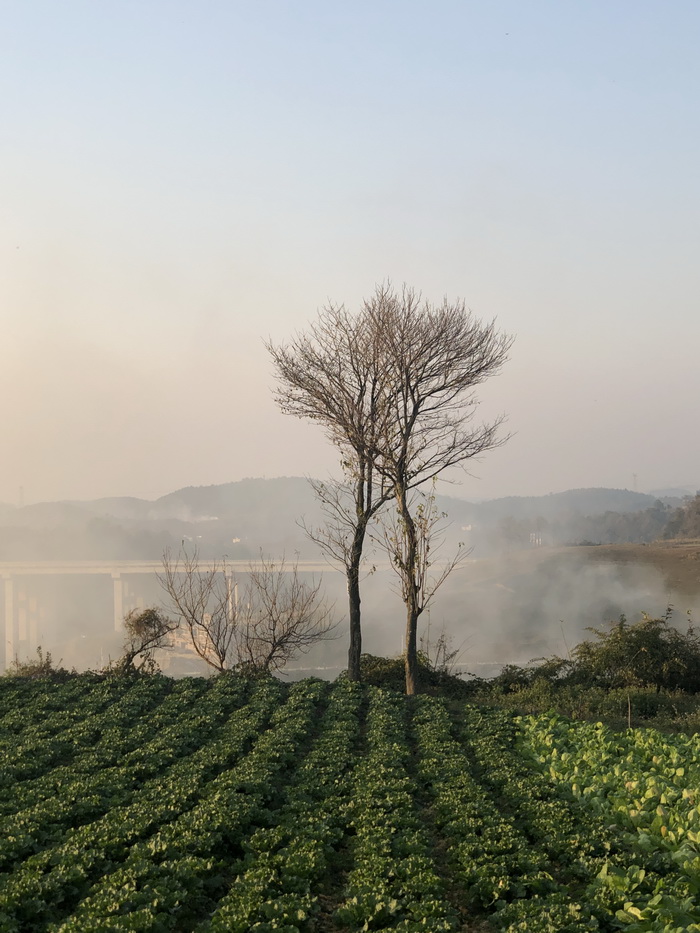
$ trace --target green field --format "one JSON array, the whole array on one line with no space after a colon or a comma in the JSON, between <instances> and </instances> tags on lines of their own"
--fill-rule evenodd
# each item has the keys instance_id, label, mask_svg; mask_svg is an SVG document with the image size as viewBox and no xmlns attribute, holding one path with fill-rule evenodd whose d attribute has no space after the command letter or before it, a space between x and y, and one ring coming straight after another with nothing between
<instances>
[{"instance_id":1,"label":"green field","mask_svg":"<svg viewBox=\"0 0 700 933\"><path fill-rule=\"evenodd\" d=\"M268 931L629 930L700 931L700 823L695 796L700 786L700 740L643 730L615 733L597 723L574 723L556 716L523 717L429 697L409 698L373 687L306 681L288 687L274 680L142 678L134 681L80 676L61 683L6 679L0 683L0 931Z\"/></svg>"}]
</instances>

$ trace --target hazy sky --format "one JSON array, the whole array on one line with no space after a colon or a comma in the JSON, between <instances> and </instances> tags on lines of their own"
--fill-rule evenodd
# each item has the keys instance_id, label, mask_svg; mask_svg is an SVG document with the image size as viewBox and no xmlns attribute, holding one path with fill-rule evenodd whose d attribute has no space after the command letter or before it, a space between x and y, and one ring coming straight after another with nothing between
<instances>
[{"instance_id":1,"label":"hazy sky","mask_svg":"<svg viewBox=\"0 0 700 933\"><path fill-rule=\"evenodd\" d=\"M700 5L696 2L517 0L227 2L162 0L5 0L0 6L0 285L2 322L0 400L4 447L0 463L0 501L70 498L121 495L155 497L178 487L260 476L326 474L337 459L320 431L276 413L263 338L282 340L304 326L329 298L355 308L379 281L407 282L433 300L462 297L476 314L517 335L509 364L482 390L484 416L507 411L513 440L483 461L455 492L471 499L588 486L652 487L700 483L700 338L698 236L700 197Z\"/></svg>"}]
</instances>

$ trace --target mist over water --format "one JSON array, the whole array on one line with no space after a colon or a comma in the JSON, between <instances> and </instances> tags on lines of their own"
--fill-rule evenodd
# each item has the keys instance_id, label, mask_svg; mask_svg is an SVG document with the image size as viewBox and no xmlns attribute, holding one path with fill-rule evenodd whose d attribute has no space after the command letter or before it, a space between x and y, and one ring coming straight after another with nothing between
<instances>
[{"instance_id":1,"label":"mist over water","mask_svg":"<svg viewBox=\"0 0 700 933\"><path fill-rule=\"evenodd\" d=\"M460 668L480 676L492 676L506 663L524 664L533 659L554 654L566 657L575 644L593 635L586 628L603 626L624 614L631 623L640 619L643 612L656 616L664 615L669 605L675 607L672 622L683 629L687 624L687 609L696 621L700 619L700 578L695 591L670 587L659 571L646 565L594 562L572 551L564 554L541 551L524 567L523 555L516 554L492 560L472 561L456 569L419 621L419 633L434 643L444 629L459 654L456 660ZM392 589L394 582L392 571L382 571L366 580L363 592L363 649L369 653L385 656L398 656L403 650L404 607ZM316 648L307 661L319 657L319 663L343 665L345 645L342 637L331 647Z\"/></svg>"},{"instance_id":2,"label":"mist over water","mask_svg":"<svg viewBox=\"0 0 700 933\"><path fill-rule=\"evenodd\" d=\"M535 658L556 654L564 657L580 641L591 636L587 627L599 627L624 615L631 621L638 621L643 611L653 616L663 615L669 605L674 607L673 623L684 629L689 609L693 620L700 620L700 585L671 586L660 571L648 565L593 560L580 549L541 549L480 560L469 560L455 570L419 621L419 636L433 644L444 630L459 653L456 659L459 669L481 676L492 676L506 663L524 664ZM120 654L123 634L115 629L111 577L103 576L28 577L15 590L19 615L17 654L21 660L34 655L36 643L52 653L55 662L80 670L100 668ZM390 569L380 569L365 578L362 589L363 651L392 658L403 653L404 610L396 589L396 577ZM314 646L309 653L291 662L282 676L294 678L310 673L333 679L347 663L347 613L344 575L329 568L322 576L327 597L336 603L337 638ZM124 575L124 610L162 604L163 594L154 574ZM205 666L192 656L164 653L160 658L166 672L177 675L207 672Z\"/></svg>"},{"instance_id":3,"label":"mist over water","mask_svg":"<svg viewBox=\"0 0 700 933\"><path fill-rule=\"evenodd\" d=\"M661 573L650 567L590 562L573 554L563 559L544 560L530 573L525 572L516 564L505 559L491 578L482 582L465 580L465 588L459 594L453 589L446 595L452 598L451 610L456 620L461 610L470 649L465 660L487 665L509 663L524 664L533 659L554 654L566 656L577 643L592 636L586 628L603 626L624 614L631 621L637 621L645 611L653 616L663 615L669 605L686 610L687 595L670 591ZM693 600L696 607L700 607L700 585ZM676 613L675 622L684 623L681 613ZM444 621L451 627L446 612Z\"/></svg>"}]
</instances>

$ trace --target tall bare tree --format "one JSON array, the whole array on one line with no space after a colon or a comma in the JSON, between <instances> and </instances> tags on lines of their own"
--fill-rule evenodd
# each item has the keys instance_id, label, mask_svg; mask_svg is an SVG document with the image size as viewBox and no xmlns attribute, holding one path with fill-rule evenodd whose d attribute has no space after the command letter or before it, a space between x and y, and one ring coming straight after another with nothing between
<instances>
[{"instance_id":1,"label":"tall bare tree","mask_svg":"<svg viewBox=\"0 0 700 933\"><path fill-rule=\"evenodd\" d=\"M380 292L367 307L372 327L381 348L380 355L389 387L383 406L384 415L374 468L392 490L399 520L397 530L402 539L400 550L402 590L406 611L406 693L415 694L417 683L417 622L424 605L423 560L421 553L429 529L420 513L412 507L410 491L453 467L464 467L470 460L504 443L507 438L499 436L503 415L488 423L474 423L477 404L474 389L501 369L508 356L513 339L497 330L494 321L484 323L475 318L461 301L433 306L407 286L399 293Z\"/></svg>"},{"instance_id":2,"label":"tall bare tree","mask_svg":"<svg viewBox=\"0 0 700 933\"><path fill-rule=\"evenodd\" d=\"M279 384L276 399L282 411L321 424L339 451L344 477L343 481L312 482L327 518L325 526L306 530L333 561L341 565L346 573L349 610L348 677L359 681L362 645L360 576L367 531L372 519L394 493L376 472L375 463L379 442L385 431L385 409L388 393L381 356L381 345L366 307L354 317L344 307L331 304L321 311L307 333L299 334L289 343L276 346L270 341L266 345L274 364Z\"/></svg>"},{"instance_id":3,"label":"tall bare tree","mask_svg":"<svg viewBox=\"0 0 700 933\"><path fill-rule=\"evenodd\" d=\"M369 524L390 498L395 501L404 542L406 585L404 599L407 611L406 648L406 692L415 693L417 664L416 624L420 614L419 533L411 506L410 491L452 467L457 467L504 442L498 435L503 418L481 425L472 424L477 403L473 388L498 371L507 358L512 339L498 332L493 322L484 324L472 317L462 301L433 307L408 287L397 293L390 285L380 285L354 317L341 306L329 305L305 334L298 335L291 343L277 347L268 342L279 383L276 399L283 411L321 423L339 451L348 483L314 485L330 521L316 538L327 552L343 563L347 574L350 614L349 678L360 679L361 626L359 581L363 549ZM349 508L346 489L353 490Z\"/></svg>"}]
</instances>

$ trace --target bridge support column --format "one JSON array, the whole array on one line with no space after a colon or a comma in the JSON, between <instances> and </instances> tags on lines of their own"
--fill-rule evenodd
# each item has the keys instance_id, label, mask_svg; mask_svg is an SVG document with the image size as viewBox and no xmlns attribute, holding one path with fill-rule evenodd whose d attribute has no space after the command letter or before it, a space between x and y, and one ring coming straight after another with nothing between
<instances>
[{"instance_id":1,"label":"bridge support column","mask_svg":"<svg viewBox=\"0 0 700 933\"><path fill-rule=\"evenodd\" d=\"M7 670L15 659L16 645L14 602L14 582L12 578L8 573L4 575L4 626L5 670Z\"/></svg>"},{"instance_id":2,"label":"bridge support column","mask_svg":"<svg viewBox=\"0 0 700 933\"><path fill-rule=\"evenodd\" d=\"M121 574L113 572L112 574L114 593L114 631L121 632L123 628L124 609L123 588L123 584Z\"/></svg>"},{"instance_id":3,"label":"bridge support column","mask_svg":"<svg viewBox=\"0 0 700 933\"><path fill-rule=\"evenodd\" d=\"M39 612L38 599L35 597L30 597L27 610L28 614L28 630L29 648L30 652L35 652L39 646L38 635L38 618Z\"/></svg>"},{"instance_id":4,"label":"bridge support column","mask_svg":"<svg viewBox=\"0 0 700 933\"><path fill-rule=\"evenodd\" d=\"M227 598L227 616L230 623L234 623L238 609L238 584L232 573L226 573L225 577Z\"/></svg>"},{"instance_id":5,"label":"bridge support column","mask_svg":"<svg viewBox=\"0 0 700 933\"><path fill-rule=\"evenodd\" d=\"M17 626L17 646L19 647L23 645L29 654L31 648L28 644L27 605L26 580L18 580L15 597L16 604Z\"/></svg>"}]
</instances>

